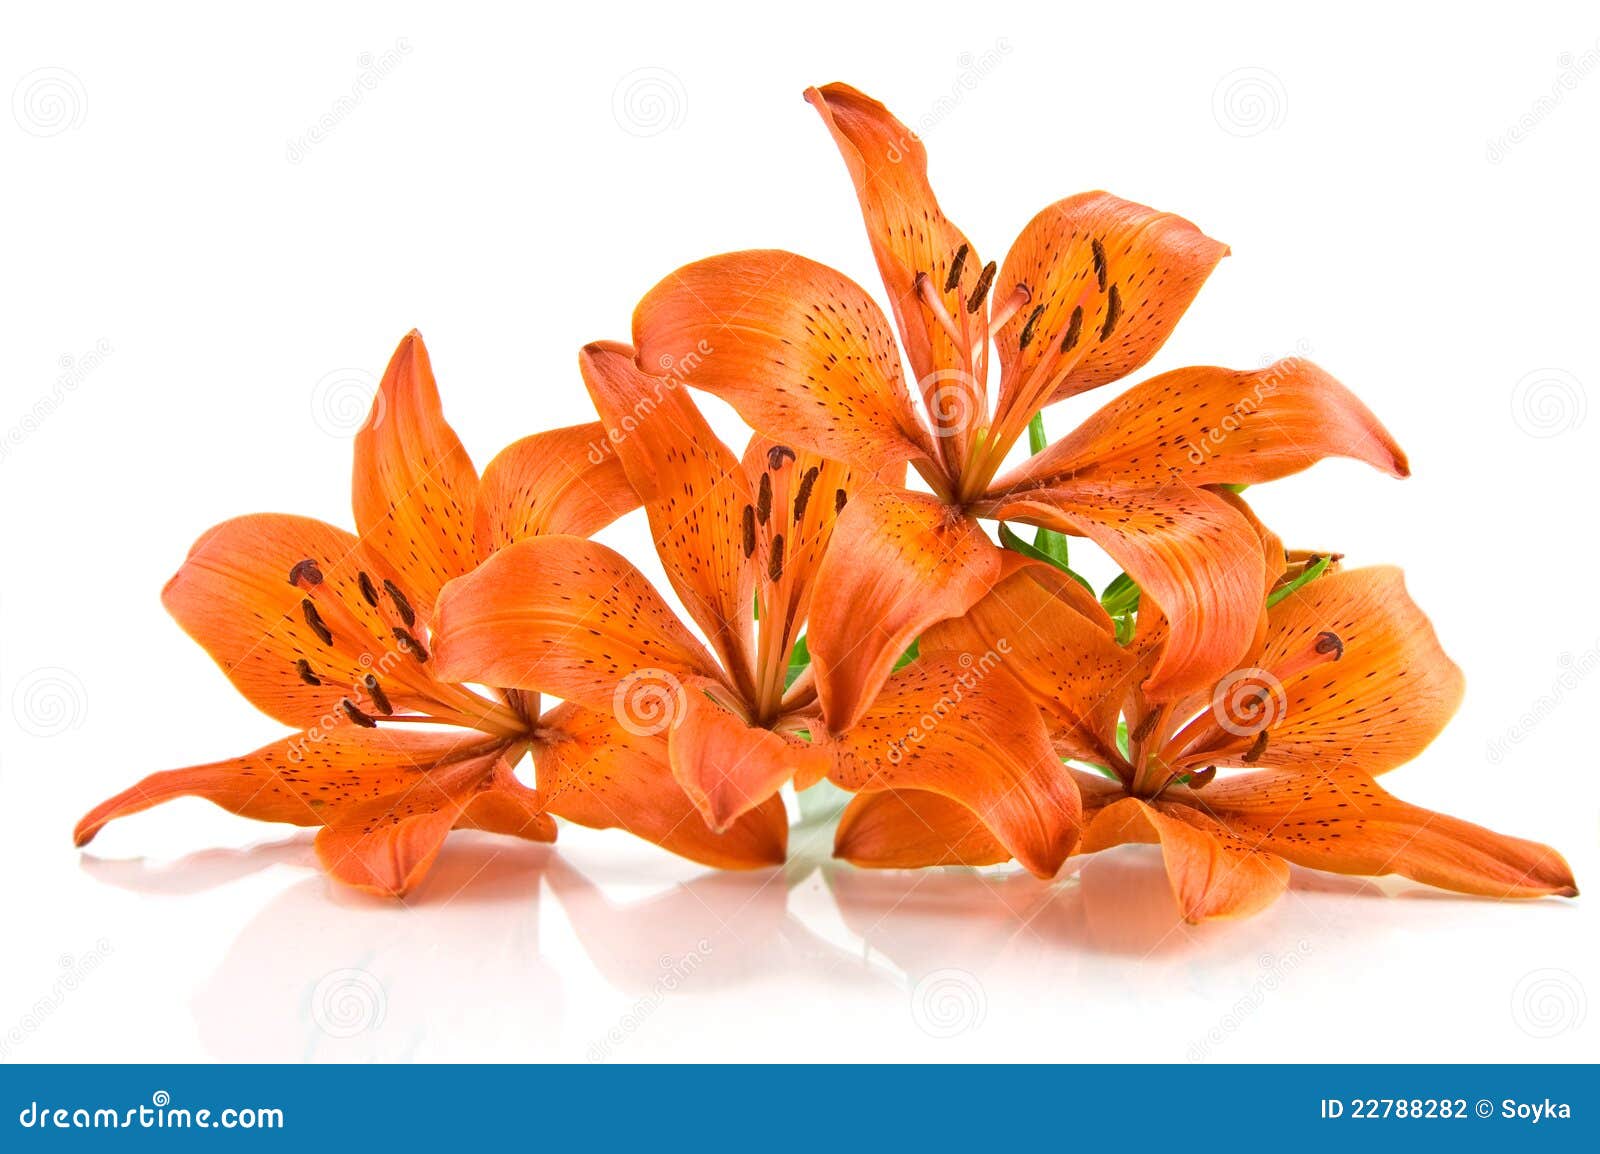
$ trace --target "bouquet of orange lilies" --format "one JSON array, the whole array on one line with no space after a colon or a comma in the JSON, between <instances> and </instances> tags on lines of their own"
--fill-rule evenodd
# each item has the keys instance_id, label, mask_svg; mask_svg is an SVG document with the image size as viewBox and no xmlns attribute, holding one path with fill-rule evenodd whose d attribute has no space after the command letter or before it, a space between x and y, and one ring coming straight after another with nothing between
<instances>
[{"instance_id":1,"label":"bouquet of orange lilies","mask_svg":"<svg viewBox=\"0 0 1600 1154\"><path fill-rule=\"evenodd\" d=\"M402 895L422 878L453 828L553 841L558 819L624 830L710 866L755 869L784 861L789 823L782 793L829 781L855 794L838 821L835 854L867 868L1016 863L1049 879L1072 857L1130 841L1158 844L1179 906L1190 920L1257 912L1286 888L1289 864L1356 875L1394 873L1447 889L1499 898L1577 894L1558 852L1401 802L1376 780L1426 747L1459 705L1463 680L1394 568L1342 570L1338 557L1286 550L1238 493L1338 455L1405 477L1406 457L1369 409L1326 372L1296 357L1257 371L1182 367L1133 385L1053 445L1043 437L1042 408L1134 373L1156 353L1227 248L1182 218L1095 191L1053 203L1026 225L1001 264L985 261L932 195L922 143L878 102L840 83L808 91L854 182L894 321L842 273L792 253L760 250L712 257L673 272L639 302L631 342L584 347L578 364L600 420L518 440L478 473L444 416L427 352L415 331L399 344L354 449L354 534L307 518L258 514L223 523L202 536L162 595L168 609L252 702L296 732L244 757L152 775L92 810L76 828L81 846L109 821L180 796L200 796L247 818L318 827L317 854L335 879L378 893ZM681 615L627 558L589 536L642 505ZM755 432L741 453L716 438L685 385L727 400ZM1068 563L1068 538L1091 539L1125 570L1099 595ZM1026 433L1032 455L1006 468ZM530 755L533 787L514 771Z\"/></svg>"}]
</instances>

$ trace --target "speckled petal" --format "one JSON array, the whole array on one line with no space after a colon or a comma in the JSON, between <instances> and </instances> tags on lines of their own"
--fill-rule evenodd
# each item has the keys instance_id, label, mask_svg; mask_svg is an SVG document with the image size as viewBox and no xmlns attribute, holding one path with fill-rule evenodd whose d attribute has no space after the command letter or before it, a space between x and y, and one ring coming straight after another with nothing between
<instances>
[{"instance_id":1,"label":"speckled petal","mask_svg":"<svg viewBox=\"0 0 1600 1154\"><path fill-rule=\"evenodd\" d=\"M535 434L518 440L499 453L484 470L476 501L476 543L480 558L530 536L553 533L588 537L641 503L599 421Z\"/></svg>"},{"instance_id":2,"label":"speckled petal","mask_svg":"<svg viewBox=\"0 0 1600 1154\"><path fill-rule=\"evenodd\" d=\"M474 572L449 584L439 602L433 659L439 675L450 680L549 692L608 712L625 708L634 690L653 695L664 686L669 698L682 691L681 682L694 676L721 681L722 674L712 658L634 565L607 546L575 537L552 535L531 538L498 552Z\"/></svg>"},{"instance_id":3,"label":"speckled petal","mask_svg":"<svg viewBox=\"0 0 1600 1154\"><path fill-rule=\"evenodd\" d=\"M960 368L962 363L949 334L931 318L916 294L916 275L925 274L951 314L962 315L982 273L983 263L960 229L944 216L928 182L926 150L918 137L878 102L846 84L836 83L806 90L805 98L817 109L839 149L856 189L871 246L917 380ZM955 279L950 274L959 251L962 255Z\"/></svg>"},{"instance_id":4,"label":"speckled petal","mask_svg":"<svg viewBox=\"0 0 1600 1154\"><path fill-rule=\"evenodd\" d=\"M1401 570L1388 566L1341 571L1314 581L1287 597L1270 611L1267 639L1255 665L1270 672L1312 648L1321 634L1332 633L1338 637L1343 656L1282 680L1282 695L1272 702L1273 716L1260 766L1313 769L1333 764L1378 775L1415 758L1443 729L1458 708L1464 692L1464 675L1444 652L1426 615L1409 596Z\"/></svg>"},{"instance_id":5,"label":"speckled petal","mask_svg":"<svg viewBox=\"0 0 1600 1154\"><path fill-rule=\"evenodd\" d=\"M238 690L256 706L284 724L306 728L338 710L340 698L355 695L368 674L402 660L391 632L396 620L381 583L391 572L379 567L351 534L310 518L259 513L224 522L203 534L162 593L163 604L179 623L211 655ZM289 582L291 570L309 559L322 579L311 589ZM370 604L359 589L362 572L378 592L379 605ZM306 618L308 599L327 636Z\"/></svg>"},{"instance_id":6,"label":"speckled petal","mask_svg":"<svg viewBox=\"0 0 1600 1154\"><path fill-rule=\"evenodd\" d=\"M1127 843L1159 844L1173 892L1185 919L1191 922L1251 915L1273 904L1288 886L1289 868L1281 858L1238 839L1216 821L1191 808L1149 804L1136 798L1125 798L1104 807L1088 823L1079 852L1092 853Z\"/></svg>"},{"instance_id":7,"label":"speckled petal","mask_svg":"<svg viewBox=\"0 0 1600 1154\"><path fill-rule=\"evenodd\" d=\"M1385 792L1371 776L1346 766L1317 771L1265 770L1220 777L1200 792L1177 791L1177 796L1225 825L1241 842L1310 868L1360 875L1398 874L1436 887L1494 898L1524 898L1548 895L1575 896L1577 892L1570 868L1558 852L1542 844L1498 834L1474 824L1408 804Z\"/></svg>"},{"instance_id":8,"label":"speckled petal","mask_svg":"<svg viewBox=\"0 0 1600 1154\"><path fill-rule=\"evenodd\" d=\"M1174 370L1141 382L1093 414L1076 429L996 483L992 491L1067 483L1080 475L1101 483L1157 484L1178 481L1192 485L1261 483L1297 472L1326 457L1340 456L1363 461L1398 478L1408 474L1406 455L1374 415L1345 387L1308 360L1292 357L1255 372L1196 366Z\"/></svg>"},{"instance_id":9,"label":"speckled petal","mask_svg":"<svg viewBox=\"0 0 1600 1154\"><path fill-rule=\"evenodd\" d=\"M975 520L925 494L882 486L871 488L850 502L835 527L833 543L819 570L811 614L810 649L822 705L830 730L841 733L856 721L910 643L930 624L965 612L1021 561L1019 555L996 548Z\"/></svg>"},{"instance_id":10,"label":"speckled petal","mask_svg":"<svg viewBox=\"0 0 1600 1154\"><path fill-rule=\"evenodd\" d=\"M591 828L620 828L697 862L718 868L743 869L781 864L785 855L788 823L781 799L774 797L733 821L725 833L714 833L673 776L668 760L666 733L643 733L625 728L614 716L564 703L541 719L549 739L535 750L539 787L549 812Z\"/></svg>"},{"instance_id":11,"label":"speckled petal","mask_svg":"<svg viewBox=\"0 0 1600 1154\"><path fill-rule=\"evenodd\" d=\"M1257 636L1263 614L1266 573L1262 540L1248 519L1217 494L1180 484L1149 488L1077 480L1069 485L1019 492L1017 496L994 502L984 513L1091 538L1117 560L1164 613L1168 627L1160 656L1142 688L1151 700L1169 700L1210 688L1243 658Z\"/></svg>"},{"instance_id":12,"label":"speckled petal","mask_svg":"<svg viewBox=\"0 0 1600 1154\"><path fill-rule=\"evenodd\" d=\"M414 330L401 341L386 370L369 419L356 436L352 503L359 535L402 575L401 586L418 611L425 614L446 581L470 570L478 559L473 535L478 478L469 456L443 414L429 357L420 335Z\"/></svg>"},{"instance_id":13,"label":"speckled petal","mask_svg":"<svg viewBox=\"0 0 1600 1154\"><path fill-rule=\"evenodd\" d=\"M1082 810L1074 778L1052 749L1042 717L1022 686L1007 673L1000 660L988 654L927 653L892 676L856 724L835 742L836 764L828 776L838 785L851 791L926 790L949 798L969 808L1021 864L1040 877L1053 876L1077 842Z\"/></svg>"},{"instance_id":14,"label":"speckled petal","mask_svg":"<svg viewBox=\"0 0 1600 1154\"><path fill-rule=\"evenodd\" d=\"M833 269L787 251L759 250L726 254L685 266L664 279L641 300L632 319L639 364L646 372L671 372L676 379L724 398L757 432L875 472L894 461L936 456L902 377L898 350L886 318L861 287Z\"/></svg>"},{"instance_id":15,"label":"speckled petal","mask_svg":"<svg viewBox=\"0 0 1600 1154\"><path fill-rule=\"evenodd\" d=\"M713 432L684 387L637 369L630 346L595 342L580 353L580 371L631 484L642 497L663 568L690 615L701 627L739 684L750 684L751 610L755 562L743 552L742 511L754 501L751 486L738 458Z\"/></svg>"},{"instance_id":16,"label":"speckled petal","mask_svg":"<svg viewBox=\"0 0 1600 1154\"><path fill-rule=\"evenodd\" d=\"M1101 761L1101 749L1114 748L1117 719L1139 680L1137 653L1117 644L1109 619L1097 599L1063 572L1037 564L1006 578L964 615L929 627L921 642L927 648L974 652L1002 652L1007 670L1026 686L1046 715L1056 746L1086 760Z\"/></svg>"},{"instance_id":17,"label":"speckled petal","mask_svg":"<svg viewBox=\"0 0 1600 1154\"><path fill-rule=\"evenodd\" d=\"M327 728L304 732L270 744L247 755L195 767L156 773L93 809L75 829L76 845L87 844L108 822L184 796L201 797L233 813L256 820L308 826L322 826L342 812L406 791L442 762L476 762L505 750L507 744L470 731L432 732L357 728L338 716Z\"/></svg>"},{"instance_id":18,"label":"speckled petal","mask_svg":"<svg viewBox=\"0 0 1600 1154\"><path fill-rule=\"evenodd\" d=\"M1006 293L1021 284L1030 292L1029 301L996 335L1001 371L1000 409L1004 411L1028 397L1031 410L1120 378L1146 363L1161 347L1211 271L1229 250L1184 219L1098 191L1068 197L1045 208L1022 231L1005 258L995 288ZM1037 388L1070 364L1070 371L1042 396Z\"/></svg>"}]
</instances>

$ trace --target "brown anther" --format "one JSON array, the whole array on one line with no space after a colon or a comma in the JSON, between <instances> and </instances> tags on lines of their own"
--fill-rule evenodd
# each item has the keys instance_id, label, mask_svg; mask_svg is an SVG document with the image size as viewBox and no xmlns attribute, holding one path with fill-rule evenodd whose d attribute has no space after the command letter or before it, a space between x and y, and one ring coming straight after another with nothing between
<instances>
[{"instance_id":1,"label":"brown anther","mask_svg":"<svg viewBox=\"0 0 1600 1154\"><path fill-rule=\"evenodd\" d=\"M310 587L323 583L324 577L319 566L315 560L308 558L295 563L289 572L288 581L291 585L299 585L303 582Z\"/></svg>"},{"instance_id":2,"label":"brown anther","mask_svg":"<svg viewBox=\"0 0 1600 1154\"><path fill-rule=\"evenodd\" d=\"M1107 286L1108 272L1105 251L1102 243L1097 237L1091 240L1094 271L1097 279L1098 289L1103 292Z\"/></svg>"},{"instance_id":3,"label":"brown anther","mask_svg":"<svg viewBox=\"0 0 1600 1154\"><path fill-rule=\"evenodd\" d=\"M395 628L391 633L400 649L420 662L427 662L429 654L425 647L408 631L402 628Z\"/></svg>"},{"instance_id":4,"label":"brown anther","mask_svg":"<svg viewBox=\"0 0 1600 1154\"><path fill-rule=\"evenodd\" d=\"M954 254L944 287L944 291L948 293L954 290L958 287L969 250L968 243L962 242Z\"/></svg>"},{"instance_id":5,"label":"brown anther","mask_svg":"<svg viewBox=\"0 0 1600 1154\"><path fill-rule=\"evenodd\" d=\"M752 505L746 504L743 508L742 520L744 556L748 559L753 555L757 542L755 511Z\"/></svg>"},{"instance_id":6,"label":"brown anther","mask_svg":"<svg viewBox=\"0 0 1600 1154\"><path fill-rule=\"evenodd\" d=\"M770 581L776 582L782 579L784 567L784 535L778 534L773 537L768 560L768 576Z\"/></svg>"},{"instance_id":7,"label":"brown anther","mask_svg":"<svg viewBox=\"0 0 1600 1154\"><path fill-rule=\"evenodd\" d=\"M319 686L323 683L315 673L307 659L302 658L296 661L296 670L300 678L306 685Z\"/></svg>"},{"instance_id":8,"label":"brown anther","mask_svg":"<svg viewBox=\"0 0 1600 1154\"><path fill-rule=\"evenodd\" d=\"M349 719L357 725L366 728L377 728L377 722L370 716L362 711L348 698L342 698L339 705Z\"/></svg>"},{"instance_id":9,"label":"brown anther","mask_svg":"<svg viewBox=\"0 0 1600 1154\"><path fill-rule=\"evenodd\" d=\"M1268 731L1263 728L1257 735L1250 748L1243 754L1242 759L1246 764L1253 764L1259 760L1266 750L1268 743Z\"/></svg>"},{"instance_id":10,"label":"brown anther","mask_svg":"<svg viewBox=\"0 0 1600 1154\"><path fill-rule=\"evenodd\" d=\"M1201 770L1190 774L1186 783L1191 790L1198 790L1203 788L1207 785L1216 777L1217 769L1216 765L1210 765Z\"/></svg>"},{"instance_id":11,"label":"brown anther","mask_svg":"<svg viewBox=\"0 0 1600 1154\"><path fill-rule=\"evenodd\" d=\"M1333 660L1337 661L1341 659L1344 653L1344 645L1341 638L1335 633L1328 631L1323 631L1318 634L1315 641L1314 648L1317 653L1323 655L1333 654Z\"/></svg>"},{"instance_id":12,"label":"brown anther","mask_svg":"<svg viewBox=\"0 0 1600 1154\"><path fill-rule=\"evenodd\" d=\"M359 571L358 576L358 586L362 596L371 607L378 607L379 599L377 590L369 575L364 571Z\"/></svg>"},{"instance_id":13,"label":"brown anther","mask_svg":"<svg viewBox=\"0 0 1600 1154\"><path fill-rule=\"evenodd\" d=\"M1073 309L1067 330L1060 347L1060 352L1065 353L1071 351L1077 344L1080 338L1083 324L1083 308L1079 306Z\"/></svg>"},{"instance_id":14,"label":"brown anther","mask_svg":"<svg viewBox=\"0 0 1600 1154\"><path fill-rule=\"evenodd\" d=\"M773 493L771 481L771 474L764 472L761 476L755 510L756 519L762 526L766 525L770 517Z\"/></svg>"},{"instance_id":15,"label":"brown anther","mask_svg":"<svg viewBox=\"0 0 1600 1154\"><path fill-rule=\"evenodd\" d=\"M1130 743L1139 744L1147 740L1153 731L1159 719L1159 711L1153 710L1145 715L1134 729L1129 733Z\"/></svg>"},{"instance_id":16,"label":"brown anther","mask_svg":"<svg viewBox=\"0 0 1600 1154\"><path fill-rule=\"evenodd\" d=\"M415 624L416 616L412 607L404 595L392 580L384 579L383 586L390 597L405 626L409 628Z\"/></svg>"},{"instance_id":17,"label":"brown anther","mask_svg":"<svg viewBox=\"0 0 1600 1154\"><path fill-rule=\"evenodd\" d=\"M809 501L812 490L818 478L820 470L818 466L811 466L804 475L793 499L793 521L798 524L803 518Z\"/></svg>"},{"instance_id":18,"label":"brown anther","mask_svg":"<svg viewBox=\"0 0 1600 1154\"><path fill-rule=\"evenodd\" d=\"M834 498L835 514L843 512L848 500L848 494L844 488L838 488L835 492Z\"/></svg>"},{"instance_id":19,"label":"brown anther","mask_svg":"<svg viewBox=\"0 0 1600 1154\"><path fill-rule=\"evenodd\" d=\"M983 306L997 271L997 265L992 261L984 266L974 287L973 294L967 305L968 314L974 314Z\"/></svg>"},{"instance_id":20,"label":"brown anther","mask_svg":"<svg viewBox=\"0 0 1600 1154\"><path fill-rule=\"evenodd\" d=\"M1099 334L1099 340L1103 342L1109 338L1120 316L1121 306L1120 292L1117 285L1111 285L1107 300L1107 312Z\"/></svg>"},{"instance_id":21,"label":"brown anther","mask_svg":"<svg viewBox=\"0 0 1600 1154\"><path fill-rule=\"evenodd\" d=\"M305 622L325 645L331 645L333 641L333 635L321 618L312 600L307 598L302 600L301 607Z\"/></svg>"},{"instance_id":22,"label":"brown anther","mask_svg":"<svg viewBox=\"0 0 1600 1154\"><path fill-rule=\"evenodd\" d=\"M394 710L385 692L381 687L375 675L369 673L363 679L363 684L369 697L380 713L386 715L392 715Z\"/></svg>"},{"instance_id":23,"label":"brown anther","mask_svg":"<svg viewBox=\"0 0 1600 1154\"><path fill-rule=\"evenodd\" d=\"M1020 336L1019 348L1025 349L1033 338L1035 326L1044 313L1045 305L1036 305L1029 315Z\"/></svg>"},{"instance_id":24,"label":"brown anther","mask_svg":"<svg viewBox=\"0 0 1600 1154\"><path fill-rule=\"evenodd\" d=\"M795 461L797 457L793 449L785 445L773 445L767 452L768 469L774 471L782 468L785 461Z\"/></svg>"}]
</instances>

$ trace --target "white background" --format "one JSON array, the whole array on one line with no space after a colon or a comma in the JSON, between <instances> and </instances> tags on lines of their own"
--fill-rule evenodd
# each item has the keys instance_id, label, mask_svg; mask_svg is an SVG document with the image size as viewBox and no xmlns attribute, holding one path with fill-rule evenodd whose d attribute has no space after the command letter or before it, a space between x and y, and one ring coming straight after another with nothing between
<instances>
[{"instance_id":1,"label":"white background","mask_svg":"<svg viewBox=\"0 0 1600 1154\"><path fill-rule=\"evenodd\" d=\"M1600 438L1595 150L1600 122L1600 15L1590 2L1432 16L1385 4L1294 14L1275 4L1217 13L1100 3L918 5L897 18L859 1L840 5L539 5L540 12L280 4L244 17L213 6L8 5L0 38L0 88L16 89L0 125L0 356L4 561L0 569L1 1054L5 1059L822 1058L1153 1060L1595 1059L1600 990L1594 898L1501 905L1303 873L1273 911L1239 925L1178 926L1152 852L1122 849L1049 886L1003 872L876 875L821 865L827 835L800 831L787 875L712 876L621 835L565 830L558 850L454 837L427 886L402 907L341 893L315 870L306 837L187 801L114 825L83 855L68 836L83 810L148 771L245 752L277 735L162 612L157 593L196 535L228 515L282 509L349 524L349 438L394 343L413 325L426 334L451 418L480 465L516 435L591 418L574 366L582 341L626 337L632 303L662 274L699 255L755 245L794 248L877 286L850 183L802 88L842 78L883 99L926 138L942 204L990 256L1046 201L1094 186L1181 213L1233 248L1151 369L1308 354L1358 391L1409 450L1416 475L1402 484L1340 461L1251 494L1289 543L1400 564L1470 683L1465 708L1432 749L1386 781L1401 796L1562 848L1585 886L1597 885L1595 751L1600 631L1593 503ZM647 539L636 515L605 535L642 559ZM1112 391L1050 413L1056 434Z\"/></svg>"}]
</instances>

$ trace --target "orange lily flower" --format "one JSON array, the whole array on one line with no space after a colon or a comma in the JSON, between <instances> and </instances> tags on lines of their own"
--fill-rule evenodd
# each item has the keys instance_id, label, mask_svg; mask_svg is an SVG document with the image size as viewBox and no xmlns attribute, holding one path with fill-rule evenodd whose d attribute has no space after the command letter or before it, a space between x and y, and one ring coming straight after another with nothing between
<instances>
[{"instance_id":1,"label":"orange lily flower","mask_svg":"<svg viewBox=\"0 0 1600 1154\"><path fill-rule=\"evenodd\" d=\"M970 644L997 635L1012 638L1010 671L1028 684L1049 715L1058 753L1105 766L1108 777L1073 769L1086 820L1077 852L1089 853L1127 842L1159 843L1176 900L1189 921L1253 913L1272 903L1288 885L1288 863L1339 873L1369 875L1395 873L1441 888L1502 899L1577 894L1569 866L1555 850L1408 804L1382 790L1375 778L1414 757L1438 734L1460 703L1464 682L1393 567L1334 572L1294 590L1275 605L1246 663L1205 692L1166 702L1152 701L1138 684L1166 625L1156 617L1127 648L1117 645L1104 612L1071 581L1032 569L1006 580L965 618L938 626L930 636L943 644ZM849 806L837 832L836 853L860 865L995 864L1011 854L979 817L937 796L902 791L862 795ZM1127 721L1127 747L1118 744L1118 718Z\"/></svg>"},{"instance_id":2,"label":"orange lily flower","mask_svg":"<svg viewBox=\"0 0 1600 1154\"><path fill-rule=\"evenodd\" d=\"M538 695L510 689L490 698L439 673L432 634L440 589L498 549L529 537L593 533L639 502L614 454L595 452L606 443L598 422L541 433L510 445L479 476L443 413L426 348L414 330L400 343L384 376L368 422L356 437L353 498L357 535L309 518L263 513L227 521L203 535L163 592L164 605L254 705L300 732L244 756L152 775L92 810L76 827L77 845L87 844L107 822L181 796L201 796L242 817L319 827L317 855L333 877L374 893L403 894L424 876L452 828L475 828L541 842L555 839L554 813L592 825L618 825L711 865L750 865L782 859L781 833L755 824L717 838L700 822L667 773L661 743L623 730L611 718L567 704L542 714ZM512 767L530 750L549 786L542 795L517 781Z\"/></svg>"},{"instance_id":3,"label":"orange lily flower","mask_svg":"<svg viewBox=\"0 0 1600 1154\"><path fill-rule=\"evenodd\" d=\"M639 363L646 368L690 349L710 349L686 379L729 401L756 430L869 470L909 461L933 494L884 487L851 504L818 579L813 653L821 705L831 731L842 734L860 719L903 649L932 623L963 614L1010 571L978 517L1020 521L1092 539L1116 559L1174 624L1144 690L1154 698L1176 699L1213 681L1242 658L1260 625L1263 563L1249 518L1207 486L1274 480L1332 454L1355 457L1399 477L1408 473L1404 455L1371 413L1324 371L1295 358L1254 373L1189 367L1138 384L1052 448L1004 477L1000 467L1036 412L1046 405L1127 375L1153 357L1227 248L1179 217L1095 191L1058 201L1028 222L1001 266L982 262L966 236L942 212L926 179L926 153L917 138L878 102L836 83L805 93L832 132L854 182L903 347L917 379L925 420L907 389L890 324L860 286L826 266L784 251L737 252L701 261L672 273L641 300L633 320ZM990 346L999 352L999 392L990 403Z\"/></svg>"},{"instance_id":4,"label":"orange lily flower","mask_svg":"<svg viewBox=\"0 0 1600 1154\"><path fill-rule=\"evenodd\" d=\"M942 717L936 737L910 744L880 768L881 738L901 739L916 720L935 708L964 673L959 655L919 662L901 673L855 732L836 744L821 733L815 684L807 674L787 685L788 664L812 608L817 578L841 515L874 475L756 436L741 459L721 442L678 382L640 372L627 345L594 344L580 355L581 370L625 470L642 497L669 582L712 648L706 649L632 564L602 544L551 535L509 547L446 589L439 606L436 659L446 676L546 691L665 733L672 773L714 829L752 813L783 815L777 791L792 778L802 788L827 775L851 789L870 779L899 786L942 790L983 812L995 811L994 825L1017 846L1018 857L1041 869L1058 867L1075 837L1078 812L1052 813L1047 823L1019 813L1048 804L1061 781L1029 778L1038 763L1064 779L1038 713L1022 687L999 672L979 695L969 695L957 716ZM996 743L1002 721L1022 732L1012 746ZM1033 715L1033 730L1010 719Z\"/></svg>"}]
</instances>

